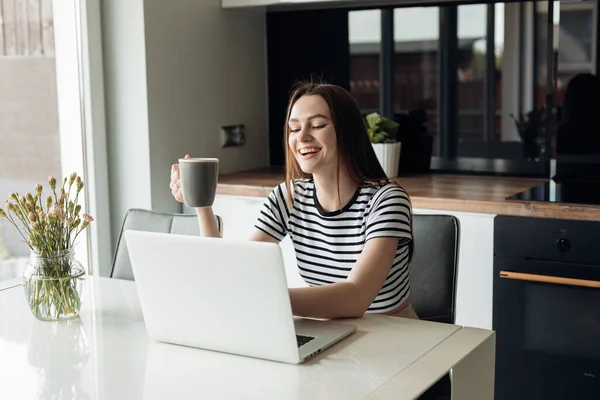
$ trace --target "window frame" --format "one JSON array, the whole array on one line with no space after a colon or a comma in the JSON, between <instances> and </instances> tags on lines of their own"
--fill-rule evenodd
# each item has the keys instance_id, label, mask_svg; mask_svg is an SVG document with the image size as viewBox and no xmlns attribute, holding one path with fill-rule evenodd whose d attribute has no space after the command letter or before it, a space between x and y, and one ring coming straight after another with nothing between
<instances>
[{"instance_id":1,"label":"window frame","mask_svg":"<svg viewBox=\"0 0 600 400\"><path fill-rule=\"evenodd\" d=\"M83 210L93 216L95 220L80 239L75 248L77 257L82 260L88 274L93 275L98 266L112 262L107 151L105 119L100 0L88 0L81 3L77 0L65 1L53 0L52 8L55 30L55 55L61 160L61 169L63 176L68 176L74 171L83 176L85 185L80 197Z\"/></svg>"}]
</instances>

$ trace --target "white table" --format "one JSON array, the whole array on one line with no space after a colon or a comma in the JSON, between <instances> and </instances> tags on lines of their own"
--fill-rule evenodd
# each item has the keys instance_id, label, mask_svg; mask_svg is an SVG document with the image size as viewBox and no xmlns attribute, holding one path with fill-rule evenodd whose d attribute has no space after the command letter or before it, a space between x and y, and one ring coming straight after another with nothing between
<instances>
[{"instance_id":1,"label":"white table","mask_svg":"<svg viewBox=\"0 0 600 400\"><path fill-rule=\"evenodd\" d=\"M495 334L491 331L393 317L373 316L348 321L359 326L356 333L304 364L292 365L155 342L147 338L136 289L134 282L88 277L86 281L81 318L60 323L34 320L27 307L21 286L0 291L0 399L35 399L58 398L93 399L268 399L414 399L450 370L452 375L453 399L493 400Z\"/></svg>"},{"instance_id":2,"label":"white table","mask_svg":"<svg viewBox=\"0 0 600 400\"><path fill-rule=\"evenodd\" d=\"M0 281L0 291L12 288L21 285L23 279L19 278L11 278L13 279L4 280Z\"/></svg>"}]
</instances>

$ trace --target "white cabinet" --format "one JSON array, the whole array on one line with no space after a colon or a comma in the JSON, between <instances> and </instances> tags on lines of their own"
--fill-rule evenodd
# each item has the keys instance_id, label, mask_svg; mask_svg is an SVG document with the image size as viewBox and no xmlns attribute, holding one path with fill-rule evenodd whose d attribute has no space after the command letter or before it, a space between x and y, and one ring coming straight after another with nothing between
<instances>
[{"instance_id":1,"label":"white cabinet","mask_svg":"<svg viewBox=\"0 0 600 400\"><path fill-rule=\"evenodd\" d=\"M492 329L493 263L493 226L495 214L467 213L439 210L415 209L414 214L447 214L456 216L460 222L461 235L459 253L456 306L456 324L487 329ZM217 195L213 208L215 213L221 216L224 221L224 238L246 240L253 231L255 222L265 198L224 195ZM307 286L297 272L294 249L289 236L281 244L289 287Z\"/></svg>"}]
</instances>

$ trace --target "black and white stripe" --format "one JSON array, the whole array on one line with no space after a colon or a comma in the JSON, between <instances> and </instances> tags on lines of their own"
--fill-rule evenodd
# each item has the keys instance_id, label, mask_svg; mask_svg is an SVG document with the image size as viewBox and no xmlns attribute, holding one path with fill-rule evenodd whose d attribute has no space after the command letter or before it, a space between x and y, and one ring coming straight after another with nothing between
<instances>
[{"instance_id":1,"label":"black and white stripe","mask_svg":"<svg viewBox=\"0 0 600 400\"><path fill-rule=\"evenodd\" d=\"M350 203L338 212L325 212L316 201L313 180L296 180L293 196L293 204L290 208L287 203L287 190L284 182L273 190L264 204L256 222L256 227L278 240L282 240L286 235L290 235L294 245L300 275L310 285L317 286L346 280L368 240L379 237L396 237L400 240L394 261L387 278L380 292L368 310L368 313L381 313L396 309L409 295L409 244L412 239L411 224L411 205L407 193L399 186L391 183L382 186L359 188Z\"/></svg>"}]
</instances>

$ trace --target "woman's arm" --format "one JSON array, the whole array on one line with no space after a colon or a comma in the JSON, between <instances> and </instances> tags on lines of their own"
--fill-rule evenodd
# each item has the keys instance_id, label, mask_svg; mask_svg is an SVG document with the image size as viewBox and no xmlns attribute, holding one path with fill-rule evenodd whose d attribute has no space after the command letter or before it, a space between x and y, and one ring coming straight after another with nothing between
<instances>
[{"instance_id":1,"label":"woman's arm","mask_svg":"<svg viewBox=\"0 0 600 400\"><path fill-rule=\"evenodd\" d=\"M221 238L222 236L218 228L215 217L213 212L212 207L204 207L200 208L196 208L196 212L198 219L200 231L200 235L204 237L208 237Z\"/></svg>"},{"instance_id":2,"label":"woman's arm","mask_svg":"<svg viewBox=\"0 0 600 400\"><path fill-rule=\"evenodd\" d=\"M250 241L257 241L277 243L284 239L287 234L287 220L289 213L286 203L285 196L285 184L280 184L271 192L264 202L257 217L254 230L250 237Z\"/></svg>"},{"instance_id":3,"label":"woman's arm","mask_svg":"<svg viewBox=\"0 0 600 400\"><path fill-rule=\"evenodd\" d=\"M353 318L362 317L379 293L389 273L395 257L399 241L398 237L377 237L366 242L362 252L348 277L347 281L316 287L292 288L289 290L293 314L297 316L328 319L341 318Z\"/></svg>"},{"instance_id":4,"label":"woman's arm","mask_svg":"<svg viewBox=\"0 0 600 400\"><path fill-rule=\"evenodd\" d=\"M272 236L258 229L255 229L251 235L249 239L251 241L259 241L264 242L279 243L280 241Z\"/></svg>"}]
</instances>

